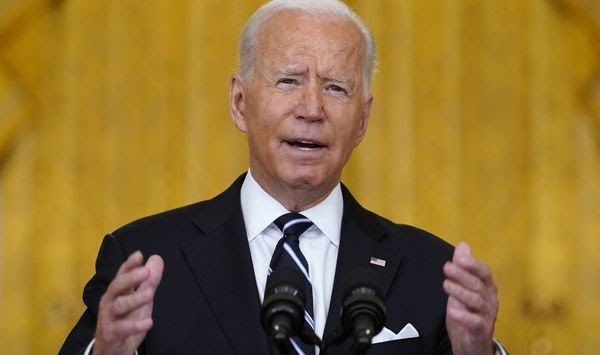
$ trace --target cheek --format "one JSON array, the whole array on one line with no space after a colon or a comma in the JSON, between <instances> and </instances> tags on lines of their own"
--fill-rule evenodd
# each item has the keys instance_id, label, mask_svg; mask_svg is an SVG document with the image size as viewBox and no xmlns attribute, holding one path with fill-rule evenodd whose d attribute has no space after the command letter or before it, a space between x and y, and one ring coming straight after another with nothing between
<instances>
[{"instance_id":1,"label":"cheek","mask_svg":"<svg viewBox=\"0 0 600 355\"><path fill-rule=\"evenodd\" d=\"M258 97L257 100L258 104L252 107L248 116L248 123L253 129L257 135L265 136L276 131L280 123L286 115L286 109L289 105L283 99L275 100L272 96Z\"/></svg>"},{"instance_id":2,"label":"cheek","mask_svg":"<svg viewBox=\"0 0 600 355\"><path fill-rule=\"evenodd\" d=\"M353 150L361 141L360 136L360 124L353 121L349 127L350 122L345 125L342 121L342 124L335 129L334 134L338 137L337 141L340 145L344 155L349 155Z\"/></svg>"}]
</instances>

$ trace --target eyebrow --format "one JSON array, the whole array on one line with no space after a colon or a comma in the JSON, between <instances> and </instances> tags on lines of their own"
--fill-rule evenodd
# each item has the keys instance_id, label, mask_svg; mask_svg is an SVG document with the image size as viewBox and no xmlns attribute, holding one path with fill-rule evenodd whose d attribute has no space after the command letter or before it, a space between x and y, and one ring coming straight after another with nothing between
<instances>
[{"instance_id":1,"label":"eyebrow","mask_svg":"<svg viewBox=\"0 0 600 355\"><path fill-rule=\"evenodd\" d=\"M278 69L275 73L276 75L289 76L294 76L303 74L305 71L303 70L290 68L287 68L283 69Z\"/></svg>"},{"instance_id":2,"label":"eyebrow","mask_svg":"<svg viewBox=\"0 0 600 355\"><path fill-rule=\"evenodd\" d=\"M324 81L328 81L332 82L345 84L350 86L352 89L354 86L354 81L350 77L338 75L333 75L322 78ZM279 69L275 71L275 75L280 76L294 76L303 75L306 71L306 70L290 68L282 68L284 69Z\"/></svg>"},{"instance_id":3,"label":"eyebrow","mask_svg":"<svg viewBox=\"0 0 600 355\"><path fill-rule=\"evenodd\" d=\"M331 81L335 82L344 83L349 85L353 85L354 81L351 78L343 76L334 76L336 75L325 78L327 81Z\"/></svg>"}]
</instances>

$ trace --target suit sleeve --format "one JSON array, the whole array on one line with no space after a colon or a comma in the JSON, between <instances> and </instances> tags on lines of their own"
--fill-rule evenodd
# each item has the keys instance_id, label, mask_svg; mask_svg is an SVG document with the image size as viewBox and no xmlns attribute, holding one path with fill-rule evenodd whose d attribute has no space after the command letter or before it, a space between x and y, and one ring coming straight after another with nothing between
<instances>
[{"instance_id":1,"label":"suit sleeve","mask_svg":"<svg viewBox=\"0 0 600 355\"><path fill-rule=\"evenodd\" d=\"M62 347L59 352L59 355L83 354L85 349L94 337L97 319L98 309L100 299L115 276L120 266L125 260L125 255L118 240L113 236L109 234L103 240L96 261L96 273L85 286L83 294L83 298L86 308L83 314L73 329L67 337Z\"/></svg>"}]
</instances>

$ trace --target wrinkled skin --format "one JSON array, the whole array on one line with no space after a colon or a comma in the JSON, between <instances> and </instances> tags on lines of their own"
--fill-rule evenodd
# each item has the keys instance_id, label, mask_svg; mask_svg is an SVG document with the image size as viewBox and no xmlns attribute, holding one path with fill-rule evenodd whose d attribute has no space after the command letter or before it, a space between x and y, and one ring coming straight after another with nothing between
<instances>
[{"instance_id":1,"label":"wrinkled skin","mask_svg":"<svg viewBox=\"0 0 600 355\"><path fill-rule=\"evenodd\" d=\"M231 82L231 111L234 122L239 129L247 134L249 150L249 163L254 178L266 191L290 210L297 211L306 209L322 201L339 181L342 169L348 160L353 150L363 139L367 126L372 98L363 91L364 40L359 30L351 21L286 12L272 18L262 27L253 78L246 80L239 75L234 75Z\"/></svg>"}]
</instances>

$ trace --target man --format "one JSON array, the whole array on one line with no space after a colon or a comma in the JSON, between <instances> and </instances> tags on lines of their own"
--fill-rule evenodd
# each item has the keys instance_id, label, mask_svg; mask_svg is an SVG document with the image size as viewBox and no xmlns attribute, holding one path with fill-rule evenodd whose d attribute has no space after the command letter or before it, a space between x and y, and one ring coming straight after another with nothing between
<instances>
[{"instance_id":1,"label":"man","mask_svg":"<svg viewBox=\"0 0 600 355\"><path fill-rule=\"evenodd\" d=\"M311 225L297 240L299 249L294 249L306 267L312 287L311 314L316 334L325 339L340 326L341 282L357 267L370 267L383 282L387 315L385 329L375 337L370 354L493 354L495 346L492 337L498 306L496 287L487 266L473 257L465 243L455 249L436 237L412 227L394 224L362 208L339 182L342 169L365 134L373 99L368 90L375 56L372 38L360 19L338 0L274 0L255 12L243 31L240 46L240 68L230 81L231 114L236 127L247 134L250 170L223 193L211 200L142 219L119 229L104 239L97 259L96 274L85 287L84 300L88 308L66 341L60 353L126 354L149 353L265 354L273 349L260 323L260 310L269 268L276 264L274 255L285 238L274 221L288 212L301 212ZM329 353L348 353L348 342L330 349ZM144 264L142 255L151 255Z\"/></svg>"}]
</instances>

